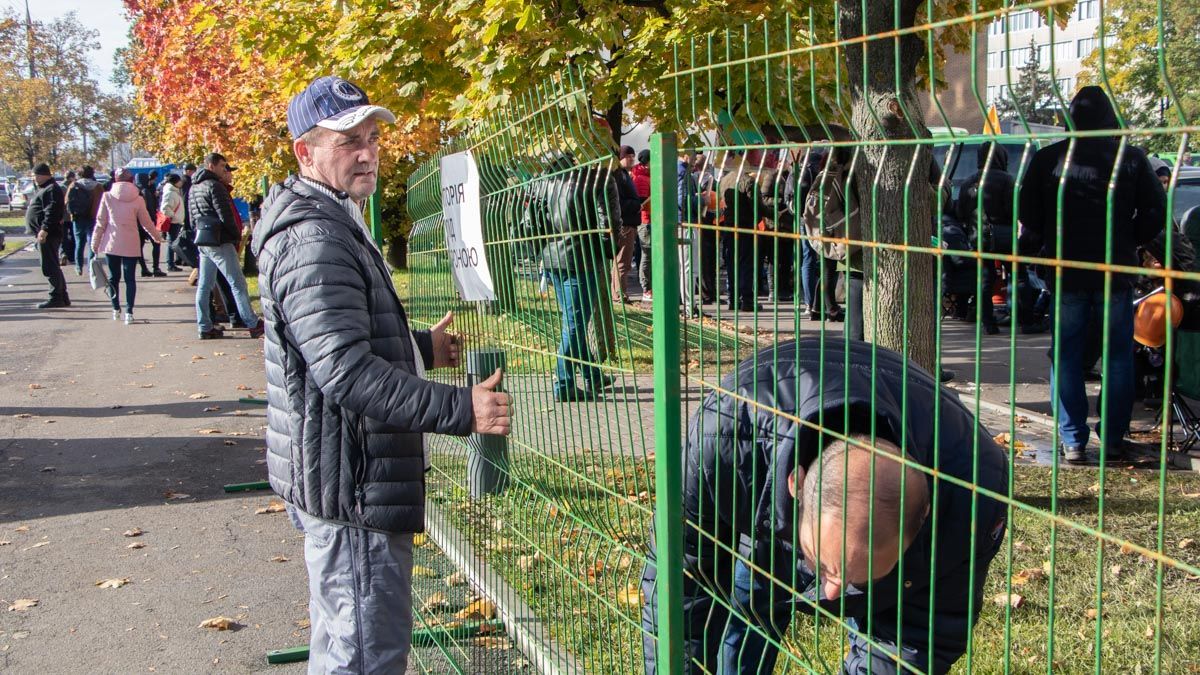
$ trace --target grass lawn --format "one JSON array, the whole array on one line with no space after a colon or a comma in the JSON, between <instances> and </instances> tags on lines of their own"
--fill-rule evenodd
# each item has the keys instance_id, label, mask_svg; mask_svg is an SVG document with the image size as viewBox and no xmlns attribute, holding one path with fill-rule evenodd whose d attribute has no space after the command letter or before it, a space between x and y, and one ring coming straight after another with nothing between
<instances>
[{"instance_id":1,"label":"grass lawn","mask_svg":"<svg viewBox=\"0 0 1200 675\"><path fill-rule=\"evenodd\" d=\"M513 459L513 485L502 495L471 501L466 492L466 465L458 442L439 441L429 482L429 499L442 504L460 529L534 609L556 637L591 672L639 672L641 633L638 621L638 587L652 502L652 464L599 453L569 457L531 453ZM1063 524L1054 529L1045 518L1019 509L1014 514L1006 546L992 564L984 596L983 616L975 632L969 672L1004 672L1007 658L1013 672L1047 672L1050 578L1044 570L1053 569L1055 616L1053 670L1063 672L1094 671L1098 569L1103 571L1100 616L1102 672L1153 672L1157 653L1161 672L1196 672L1200 651L1194 624L1200 613L1200 580L1170 567L1160 570L1154 562L1118 545L1106 545L1100 562L1095 538ZM1113 469L1106 475L1104 531L1125 540L1157 550L1160 487L1157 473ZM1173 472L1166 477L1162 516L1164 553L1175 559L1200 566L1200 528L1200 475ZM809 617L796 615L776 672L837 672L842 659L844 629L824 618L817 630ZM1095 527L1097 507L1097 471L1072 469L1058 474L1058 513L1074 522ZM1015 472L1014 496L1022 502L1049 510L1050 471L1021 465ZM1020 606L1006 612L995 596L1009 597L1008 577L1012 577L1011 593L1022 595ZM966 657L955 666L955 672L968 672Z\"/></svg>"}]
</instances>

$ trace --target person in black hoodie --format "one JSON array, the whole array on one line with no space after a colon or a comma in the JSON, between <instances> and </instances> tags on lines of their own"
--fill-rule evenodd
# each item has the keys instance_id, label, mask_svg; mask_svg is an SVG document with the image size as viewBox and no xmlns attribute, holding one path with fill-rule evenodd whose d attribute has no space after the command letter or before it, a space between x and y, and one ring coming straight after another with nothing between
<instances>
[{"instance_id":1,"label":"person in black hoodie","mask_svg":"<svg viewBox=\"0 0 1200 675\"><path fill-rule=\"evenodd\" d=\"M145 203L152 223L156 222L159 206L159 197L157 191L157 171L149 174L139 174L136 178L138 189ZM151 241L152 265L152 270L147 267L143 251L140 259L141 277L164 277L168 275L160 269L161 247L159 243ZM143 249L150 237L143 230L139 229Z\"/></svg>"},{"instance_id":2,"label":"person in black hoodie","mask_svg":"<svg viewBox=\"0 0 1200 675\"><path fill-rule=\"evenodd\" d=\"M1004 147L992 142L985 142L977 148L977 172L966 180L956 204L956 216L965 227L973 228L974 238L979 241L984 252L1010 254L1012 250L1014 178L1008 173L1008 155ZM994 313L992 290L998 275L996 264L986 260L983 266L982 286L977 293L984 331L988 334L995 334L999 331ZM1003 263L1010 279L1012 275L1011 264Z\"/></svg>"},{"instance_id":3,"label":"person in black hoodie","mask_svg":"<svg viewBox=\"0 0 1200 675\"><path fill-rule=\"evenodd\" d=\"M641 205L643 200L639 197L630 172L636 163L636 151L630 145L621 146L618 156L619 166L612 174L617 186L621 216L621 222L616 240L616 252L612 272L612 294L622 303L629 303L629 298L626 289L626 279L631 269L632 258L637 239L637 229L641 222Z\"/></svg>"},{"instance_id":4,"label":"person in black hoodie","mask_svg":"<svg viewBox=\"0 0 1200 675\"><path fill-rule=\"evenodd\" d=\"M42 274L46 276L50 284L50 298L38 305L38 309L50 309L70 306L66 282L62 272L59 251L64 234L63 217L65 209L64 193L54 178L48 165L43 163L35 167L34 174L37 190L30 198L26 211L26 226L30 233L36 235Z\"/></svg>"},{"instance_id":5,"label":"person in black hoodie","mask_svg":"<svg viewBox=\"0 0 1200 675\"><path fill-rule=\"evenodd\" d=\"M1021 253L1058 258L1067 263L1106 263L1139 266L1138 247L1154 239L1164 226L1166 215L1166 196L1144 152L1107 135L1063 140L1038 151L1032 160L1020 191L1019 214L1024 228L1020 243ZM1072 267L1064 267L1058 288L1060 312L1055 323L1059 352L1051 370L1051 388L1058 406L1063 455L1068 462L1086 462L1088 399L1084 385L1083 349L1089 322L1107 328L1109 360L1104 383L1104 410L1097 430L1104 442L1103 455L1109 462L1123 457L1134 392L1132 276ZM1072 125L1077 132L1119 128L1111 101L1100 87L1088 86L1078 91L1069 109ZM1111 238L1111 256L1105 249ZM1111 291L1106 303L1106 286Z\"/></svg>"}]
</instances>

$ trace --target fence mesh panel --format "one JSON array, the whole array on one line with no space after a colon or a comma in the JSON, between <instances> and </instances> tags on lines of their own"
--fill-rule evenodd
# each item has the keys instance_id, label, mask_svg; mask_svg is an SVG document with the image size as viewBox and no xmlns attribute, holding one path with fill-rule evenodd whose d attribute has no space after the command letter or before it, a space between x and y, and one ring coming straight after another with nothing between
<instances>
[{"instance_id":1,"label":"fence mesh panel","mask_svg":"<svg viewBox=\"0 0 1200 675\"><path fill-rule=\"evenodd\" d=\"M455 141L408 180L412 230L406 306L415 325L430 326L451 310L477 371L438 376L477 382L501 361L518 412L508 442L430 438L430 538L459 568L418 583L418 628L429 628L448 663L461 672L545 671L638 672L652 663L673 672L959 672L1189 672L1200 660L1193 620L1200 608L1200 479L1188 467L1197 427L1189 397L1200 396L1200 274L1193 269L1200 221L1200 174L1179 166L1195 126L1197 80L1175 83L1172 50L1194 53L1183 7L1173 2L873 3L863 0L670 44L675 119L661 121L650 159L644 248L651 268L614 279L613 261L635 236L622 222L621 161L577 71L532 89ZM457 296L445 239L440 159L470 149L481 176L484 233L496 300L469 304ZM951 77L935 65L958 44L969 54L967 105L988 121L995 104L1012 123L968 130L955 127L940 87ZM1069 112L1080 86L1125 77L1134 58L1149 59L1162 100L1117 97L1110 121L1095 97ZM1024 31L1043 27L1049 35L1045 61L1082 60L1077 83L1052 78L1040 93L1018 66L1042 54ZM1085 45L1066 21L1095 18L1101 38ZM1163 189L1146 149L1175 158ZM1138 20L1148 52L1121 42ZM993 63L1005 68L1004 86L992 84ZM1087 446L1081 463L1061 452Z\"/></svg>"}]
</instances>

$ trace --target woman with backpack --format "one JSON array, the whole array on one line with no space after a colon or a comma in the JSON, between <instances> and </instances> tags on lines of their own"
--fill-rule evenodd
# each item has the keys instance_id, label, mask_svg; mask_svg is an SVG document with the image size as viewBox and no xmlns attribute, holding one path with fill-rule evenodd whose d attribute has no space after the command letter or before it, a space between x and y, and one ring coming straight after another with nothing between
<instances>
[{"instance_id":1,"label":"woman with backpack","mask_svg":"<svg viewBox=\"0 0 1200 675\"><path fill-rule=\"evenodd\" d=\"M121 279L124 275L126 285L124 323L128 325L133 323L133 312L136 295L136 272L141 258L141 247L140 233L144 232L156 245L162 243L162 237L154 226L140 192L133 182L133 175L125 168L117 176L110 191L102 197L92 238L93 254L106 256L110 274L108 290L113 309L113 321L121 317L121 309L119 292Z\"/></svg>"}]
</instances>

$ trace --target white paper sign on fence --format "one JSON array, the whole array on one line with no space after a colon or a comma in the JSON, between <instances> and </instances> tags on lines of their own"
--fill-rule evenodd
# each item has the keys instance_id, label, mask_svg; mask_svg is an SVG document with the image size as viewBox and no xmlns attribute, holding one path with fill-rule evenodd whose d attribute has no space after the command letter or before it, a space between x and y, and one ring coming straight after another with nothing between
<instances>
[{"instance_id":1,"label":"white paper sign on fence","mask_svg":"<svg viewBox=\"0 0 1200 675\"><path fill-rule=\"evenodd\" d=\"M444 156L440 161L444 232L454 280L460 296L467 301L495 300L494 284L485 255L479 173L472 153L467 151Z\"/></svg>"}]
</instances>

